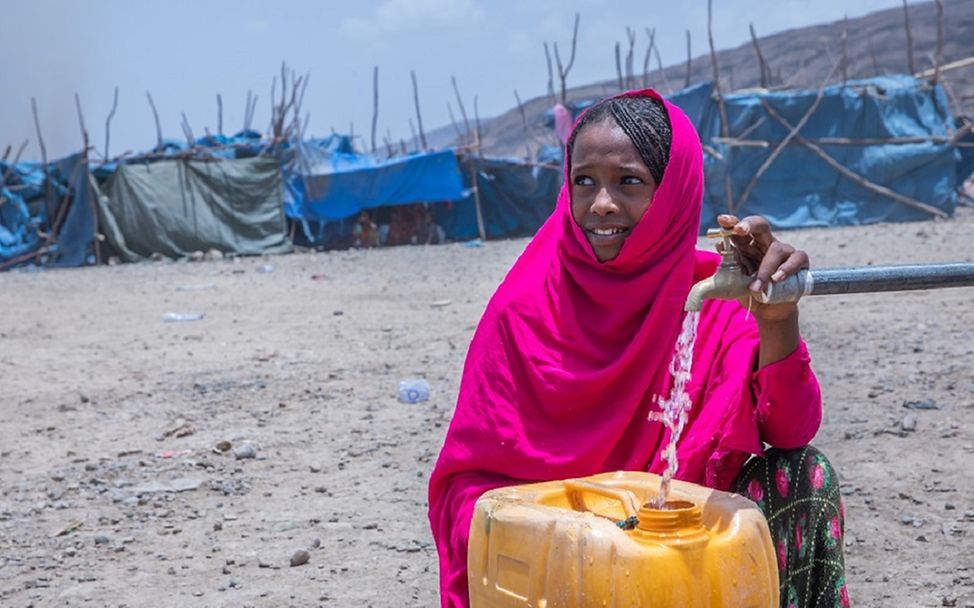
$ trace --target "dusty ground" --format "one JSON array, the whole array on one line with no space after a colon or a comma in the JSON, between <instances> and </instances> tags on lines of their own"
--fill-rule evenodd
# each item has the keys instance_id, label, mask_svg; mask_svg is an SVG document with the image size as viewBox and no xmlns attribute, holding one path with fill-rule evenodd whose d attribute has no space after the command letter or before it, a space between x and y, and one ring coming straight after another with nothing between
<instances>
[{"instance_id":1,"label":"dusty ground","mask_svg":"<svg viewBox=\"0 0 974 608\"><path fill-rule=\"evenodd\" d=\"M0 597L0 606L436 606L436 560L425 518L426 480L450 416L465 349L486 300L527 241L518 240L471 248L455 245L199 263L164 263L0 275ZM832 457L843 477L847 509L847 559L852 597L859 606L974 606L974 288L930 292L807 299L803 307L803 325L826 396L826 417L815 443ZM793 232L786 239L807 249L818 266L973 259L974 212L964 208L952 221ZM409 405L394 399L400 378L426 377L434 388L430 402ZM202 322L163 323L166 312L206 312ZM311 554L307 565L289 567L291 555L304 548ZM256 459L235 459L233 449L256 447ZM230 453L213 451L220 441L232 442Z\"/></svg>"}]
</instances>

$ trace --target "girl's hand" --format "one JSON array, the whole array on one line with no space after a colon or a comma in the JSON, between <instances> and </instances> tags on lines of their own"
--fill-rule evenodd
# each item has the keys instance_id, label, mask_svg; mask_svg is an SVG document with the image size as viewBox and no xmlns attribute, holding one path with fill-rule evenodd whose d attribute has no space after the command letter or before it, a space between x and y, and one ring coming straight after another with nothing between
<instances>
[{"instance_id":1,"label":"girl's hand","mask_svg":"<svg viewBox=\"0 0 974 608\"><path fill-rule=\"evenodd\" d=\"M732 215L720 215L717 219L720 226L724 229L733 231L732 240L735 246L737 260L747 274L754 275L754 280L749 287L755 298L742 298L742 304L750 309L758 321L780 321L792 317L797 311L797 303L786 303L770 305L760 303L757 296L769 282L778 283L801 270L809 268L809 259L807 253L775 238L767 220L761 216L749 216L741 220Z\"/></svg>"}]
</instances>

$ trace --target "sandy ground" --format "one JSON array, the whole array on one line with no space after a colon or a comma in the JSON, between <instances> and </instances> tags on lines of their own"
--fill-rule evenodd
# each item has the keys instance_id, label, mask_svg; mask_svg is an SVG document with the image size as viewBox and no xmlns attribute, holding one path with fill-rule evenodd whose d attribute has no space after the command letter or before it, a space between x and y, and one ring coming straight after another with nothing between
<instances>
[{"instance_id":1,"label":"sandy ground","mask_svg":"<svg viewBox=\"0 0 974 608\"><path fill-rule=\"evenodd\" d=\"M0 275L0 593L0 606L437 606L436 558L426 521L426 481L449 420L466 347L487 299L527 241L515 240L473 248L455 245L195 263L162 263ZM825 420L815 442L840 468L848 514L846 546L851 594L859 606L974 606L974 288L811 299L803 304L803 326L826 397ZM963 208L952 221L791 232L785 238L808 250L816 266L974 259L974 211ZM405 405L394 398L400 378L426 377L434 388L429 402ZM163 323L166 312L205 312L201 322ZM308 550L309 562L293 568L288 563L297 550ZM222 440L232 443L229 453L213 449ZM249 449L256 458L235 458Z\"/></svg>"}]
</instances>

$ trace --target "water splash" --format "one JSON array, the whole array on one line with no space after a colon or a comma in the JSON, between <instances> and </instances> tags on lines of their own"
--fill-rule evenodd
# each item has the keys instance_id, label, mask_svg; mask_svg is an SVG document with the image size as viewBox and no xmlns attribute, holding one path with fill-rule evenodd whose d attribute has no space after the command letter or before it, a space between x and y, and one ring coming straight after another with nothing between
<instances>
[{"instance_id":1,"label":"water splash","mask_svg":"<svg viewBox=\"0 0 974 608\"><path fill-rule=\"evenodd\" d=\"M662 410L649 413L648 419L653 422L661 422L669 432L669 441L662 454L667 463L662 478L659 494L652 503L653 507L659 509L664 508L670 488L670 483L678 468L677 445L686 423L691 405L691 401L685 388L691 377L691 369L699 315L696 311L686 313L681 330L676 342L675 350L669 369L673 382L669 397L664 399L657 395L654 400Z\"/></svg>"}]
</instances>

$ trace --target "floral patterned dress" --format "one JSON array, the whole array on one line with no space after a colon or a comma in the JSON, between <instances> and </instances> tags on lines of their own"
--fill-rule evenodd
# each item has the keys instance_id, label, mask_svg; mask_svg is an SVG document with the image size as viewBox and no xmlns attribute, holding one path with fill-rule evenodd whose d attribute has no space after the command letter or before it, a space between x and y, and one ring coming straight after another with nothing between
<instances>
[{"instance_id":1,"label":"floral patterned dress","mask_svg":"<svg viewBox=\"0 0 974 608\"><path fill-rule=\"evenodd\" d=\"M734 490L755 502L766 516L777 554L780 588L780 607L785 608L848 608L849 600L845 579L843 548L844 516L837 474L823 454L812 446L795 450L768 449L764 457L752 458L744 467L735 484Z\"/></svg>"}]
</instances>

